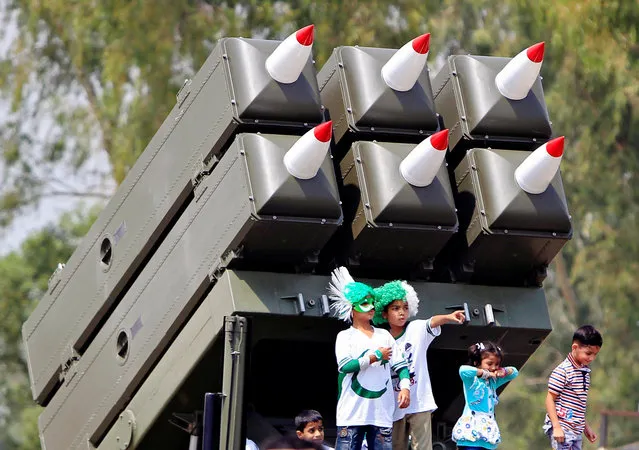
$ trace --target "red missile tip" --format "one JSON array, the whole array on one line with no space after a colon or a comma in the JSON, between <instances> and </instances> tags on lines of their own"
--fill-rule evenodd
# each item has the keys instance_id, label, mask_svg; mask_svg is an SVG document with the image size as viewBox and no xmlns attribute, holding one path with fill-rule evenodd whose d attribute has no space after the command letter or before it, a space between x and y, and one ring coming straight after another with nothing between
<instances>
[{"instance_id":1,"label":"red missile tip","mask_svg":"<svg viewBox=\"0 0 639 450\"><path fill-rule=\"evenodd\" d=\"M433 147L437 150L443 151L447 149L448 145L449 133L448 128L434 134L430 138L430 142Z\"/></svg>"},{"instance_id":2,"label":"red missile tip","mask_svg":"<svg viewBox=\"0 0 639 450\"><path fill-rule=\"evenodd\" d=\"M546 147L547 153L551 156L556 157L560 157L563 155L564 147L564 136L561 136L550 141L546 143Z\"/></svg>"},{"instance_id":3,"label":"red missile tip","mask_svg":"<svg viewBox=\"0 0 639 450\"><path fill-rule=\"evenodd\" d=\"M527 55L530 61L537 63L542 62L544 56L545 44L543 41L529 47L527 50Z\"/></svg>"},{"instance_id":4,"label":"red missile tip","mask_svg":"<svg viewBox=\"0 0 639 450\"><path fill-rule=\"evenodd\" d=\"M430 37L430 33L426 33L412 40L412 46L415 51L420 54L425 54L429 51Z\"/></svg>"},{"instance_id":5,"label":"red missile tip","mask_svg":"<svg viewBox=\"0 0 639 450\"><path fill-rule=\"evenodd\" d=\"M301 29L296 32L296 38L299 43L304 46L309 46L313 43L314 35L314 25L312 24Z\"/></svg>"},{"instance_id":6,"label":"red missile tip","mask_svg":"<svg viewBox=\"0 0 639 450\"><path fill-rule=\"evenodd\" d=\"M314 128L314 134L315 138L321 142L327 142L331 139L332 133L332 121L328 121L319 125Z\"/></svg>"}]
</instances>

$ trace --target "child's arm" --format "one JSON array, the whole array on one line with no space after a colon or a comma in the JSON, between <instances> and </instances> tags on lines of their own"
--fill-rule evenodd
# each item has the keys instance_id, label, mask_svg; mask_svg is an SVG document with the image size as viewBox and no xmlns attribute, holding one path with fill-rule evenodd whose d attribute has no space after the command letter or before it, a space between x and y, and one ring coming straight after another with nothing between
<instances>
[{"instance_id":1,"label":"child's arm","mask_svg":"<svg viewBox=\"0 0 639 450\"><path fill-rule=\"evenodd\" d=\"M399 408L407 408L410 404L410 374L407 361L404 354L398 345L394 344L391 359L391 369L397 373L399 380L399 385L400 391L397 400Z\"/></svg>"},{"instance_id":2,"label":"child's arm","mask_svg":"<svg viewBox=\"0 0 639 450\"><path fill-rule=\"evenodd\" d=\"M518 376L518 370L514 367L506 367L501 369L496 372L497 381L496 384L496 388L497 388L510 381Z\"/></svg>"},{"instance_id":3,"label":"child's arm","mask_svg":"<svg viewBox=\"0 0 639 450\"><path fill-rule=\"evenodd\" d=\"M351 373L360 371L365 369L375 362L390 357L391 348L380 348L376 350L368 350L364 352L356 358L353 358L349 353L350 348L347 335L340 333L337 337L335 347L336 356L339 372L344 373Z\"/></svg>"},{"instance_id":4,"label":"child's arm","mask_svg":"<svg viewBox=\"0 0 639 450\"><path fill-rule=\"evenodd\" d=\"M476 377L486 379L491 378L495 378L495 374L491 372L471 366L467 365L462 365L459 370L460 378L467 380L472 381L472 379Z\"/></svg>"},{"instance_id":5,"label":"child's arm","mask_svg":"<svg viewBox=\"0 0 639 450\"><path fill-rule=\"evenodd\" d=\"M594 443L597 439L597 435L591 427L586 423L585 425L584 432L585 435L591 443Z\"/></svg>"},{"instance_id":6,"label":"child's arm","mask_svg":"<svg viewBox=\"0 0 639 450\"><path fill-rule=\"evenodd\" d=\"M557 394L548 391L545 403L547 413L552 425L552 437L559 443L564 442L565 436L563 430L560 425L556 410L556 402Z\"/></svg>"},{"instance_id":7,"label":"child's arm","mask_svg":"<svg viewBox=\"0 0 639 450\"><path fill-rule=\"evenodd\" d=\"M552 436L557 442L562 443L565 439L565 435L559 421L556 406L556 398L562 393L566 386L566 371L560 366L559 366L553 370L549 378L548 387L548 392L545 403L547 413L553 428Z\"/></svg>"},{"instance_id":8,"label":"child's arm","mask_svg":"<svg viewBox=\"0 0 639 450\"><path fill-rule=\"evenodd\" d=\"M438 315L432 316L430 320L430 324L431 328L436 328L442 325L449 323L456 323L460 324L464 322L465 318L464 311L462 310L458 310L446 315Z\"/></svg>"}]
</instances>

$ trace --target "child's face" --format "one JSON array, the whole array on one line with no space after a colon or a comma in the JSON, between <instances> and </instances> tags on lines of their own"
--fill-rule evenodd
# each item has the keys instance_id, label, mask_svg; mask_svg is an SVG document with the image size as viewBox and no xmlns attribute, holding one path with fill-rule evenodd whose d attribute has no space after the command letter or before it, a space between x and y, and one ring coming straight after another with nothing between
<instances>
[{"instance_id":1,"label":"child's face","mask_svg":"<svg viewBox=\"0 0 639 450\"><path fill-rule=\"evenodd\" d=\"M359 321L360 322L369 321L373 319L375 312L374 308L367 312L359 312L354 309L353 310L353 322Z\"/></svg>"},{"instance_id":2,"label":"child's face","mask_svg":"<svg viewBox=\"0 0 639 450\"><path fill-rule=\"evenodd\" d=\"M587 345L581 345L577 343L572 343L572 355L576 363L581 366L586 366L594 361L601 348L602 347Z\"/></svg>"},{"instance_id":3,"label":"child's face","mask_svg":"<svg viewBox=\"0 0 639 450\"><path fill-rule=\"evenodd\" d=\"M484 353L480 364L479 368L490 372L494 372L500 368L500 364L501 362L500 358L496 355L492 353Z\"/></svg>"},{"instance_id":4,"label":"child's face","mask_svg":"<svg viewBox=\"0 0 639 450\"><path fill-rule=\"evenodd\" d=\"M318 441L323 442L324 438L324 430L323 421L319 421L311 422L307 423L303 431L296 431L298 438L310 441Z\"/></svg>"},{"instance_id":5,"label":"child's face","mask_svg":"<svg viewBox=\"0 0 639 450\"><path fill-rule=\"evenodd\" d=\"M390 325L396 327L402 327L406 324L409 315L409 311L407 302L400 300L395 300L387 306L386 310L382 314L383 317L388 320Z\"/></svg>"}]
</instances>

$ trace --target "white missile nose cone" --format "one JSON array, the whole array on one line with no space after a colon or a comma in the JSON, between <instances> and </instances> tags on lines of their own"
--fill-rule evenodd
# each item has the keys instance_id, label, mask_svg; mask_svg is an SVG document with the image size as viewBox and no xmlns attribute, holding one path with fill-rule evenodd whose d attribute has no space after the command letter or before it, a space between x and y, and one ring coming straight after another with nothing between
<instances>
[{"instance_id":1,"label":"white missile nose cone","mask_svg":"<svg viewBox=\"0 0 639 450\"><path fill-rule=\"evenodd\" d=\"M287 37L273 52L267 59L265 65L266 69L272 78L280 83L287 84L294 83L299 77L311 53L314 36L314 25L308 25Z\"/></svg>"},{"instance_id":2,"label":"white missile nose cone","mask_svg":"<svg viewBox=\"0 0 639 450\"><path fill-rule=\"evenodd\" d=\"M412 89L425 67L429 51L430 33L427 33L416 38L401 47L382 68L381 73L384 80L387 85L394 90L404 92Z\"/></svg>"},{"instance_id":3,"label":"white missile nose cone","mask_svg":"<svg viewBox=\"0 0 639 450\"><path fill-rule=\"evenodd\" d=\"M541 194L547 189L559 168L563 153L564 147L564 136L552 140L541 146L533 152L519 165L515 171L515 179L521 189L530 194Z\"/></svg>"},{"instance_id":4,"label":"white missile nose cone","mask_svg":"<svg viewBox=\"0 0 639 450\"><path fill-rule=\"evenodd\" d=\"M540 42L524 50L514 57L498 74L495 79L496 86L502 95L511 100L520 100L526 97L539 75L543 59L545 46L544 42Z\"/></svg>"},{"instance_id":5,"label":"white missile nose cone","mask_svg":"<svg viewBox=\"0 0 639 450\"><path fill-rule=\"evenodd\" d=\"M424 187L430 185L433 181L439 170L445 157L448 145L449 131L445 129L424 140L411 151L402 161L400 165L400 172L405 180L410 184L417 187Z\"/></svg>"},{"instance_id":6,"label":"white missile nose cone","mask_svg":"<svg viewBox=\"0 0 639 450\"><path fill-rule=\"evenodd\" d=\"M332 134L332 121L328 121L317 126L303 135L287 152L284 157L284 164L288 172L293 176L299 179L310 179L316 176L325 158L329 148Z\"/></svg>"}]
</instances>

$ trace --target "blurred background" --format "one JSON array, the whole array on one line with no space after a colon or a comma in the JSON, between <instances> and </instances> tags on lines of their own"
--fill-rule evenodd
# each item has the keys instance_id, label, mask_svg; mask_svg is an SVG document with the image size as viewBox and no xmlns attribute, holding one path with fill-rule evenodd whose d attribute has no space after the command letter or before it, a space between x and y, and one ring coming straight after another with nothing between
<instances>
[{"instance_id":1,"label":"blurred background","mask_svg":"<svg viewBox=\"0 0 639 450\"><path fill-rule=\"evenodd\" d=\"M496 2L486 0L252 1L170 0L0 0L0 450L40 449L36 420L41 409L32 401L21 341L20 327L46 289L48 279L58 262L65 262L174 105L176 91L198 70L219 37L236 36L280 39L306 24L315 24L314 56L319 69L337 45L355 45L398 48L420 33L431 32L431 48L428 65L435 75L449 54L467 53L510 57L537 41L547 42L541 75L555 135L567 136L562 173L574 225L574 238L553 262L546 285L554 331L503 395L497 413L504 440L501 450L548 448L542 429L548 375L569 350L572 333L580 324L592 323L604 333L604 347L594 365L587 420L599 433L603 415L611 410L622 412L607 415L608 448L639 448L639 417L628 414L639 411L639 118L639 2L630 0L504 0ZM599 448L601 441L584 447Z\"/></svg>"}]
</instances>

